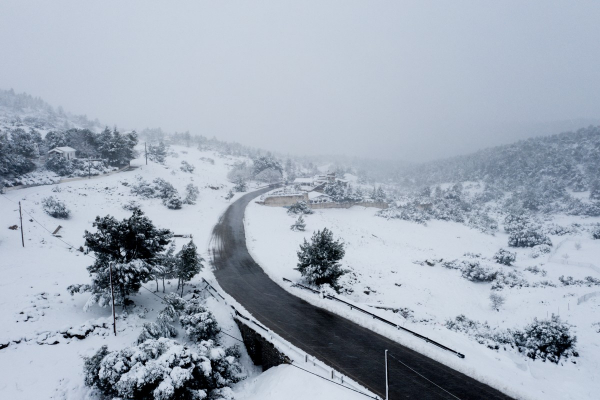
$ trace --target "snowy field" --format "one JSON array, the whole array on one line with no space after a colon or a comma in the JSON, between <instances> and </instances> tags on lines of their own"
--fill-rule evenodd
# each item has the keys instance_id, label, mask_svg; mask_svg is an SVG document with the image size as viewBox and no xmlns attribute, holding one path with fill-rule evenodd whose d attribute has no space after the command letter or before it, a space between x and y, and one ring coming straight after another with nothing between
<instances>
[{"instance_id":1,"label":"snowy field","mask_svg":"<svg viewBox=\"0 0 600 400\"><path fill-rule=\"evenodd\" d=\"M0 399L94 399L83 383L83 357L93 355L104 343L113 351L135 343L144 322L153 321L162 306L161 299L154 294L155 282L148 282L138 295L132 297L136 305L125 315L117 308L117 336L112 336L112 321L110 308L93 307L87 312L82 311L88 294L69 295L66 289L69 284L90 282L86 267L94 261L76 249L84 244L83 232L91 229L95 217L109 214L121 219L132 215L122 205L132 200L136 201L156 226L170 229L176 234L191 235L205 259L212 228L229 203L224 197L232 185L225 179L229 166L238 159L174 145L171 149L178 157L168 156L166 166L151 163L147 167L141 159L131 161L136 170L93 179L10 191L0 197L0 266L3 276L0 286L0 305L3 311L0 315L0 345L11 343L0 351ZM352 399L364 397L289 366L280 366L261 374L244 351L241 359L249 378L234 387L236 399L324 399L338 398ZM196 205L185 205L179 210L169 210L157 199L146 200L131 194L131 187L138 175L149 181L159 176L170 182L183 195L186 184L193 183L199 187L200 193ZM226 305L208 297L207 306L215 315L224 331L235 337L241 337ZM66 203L71 212L70 219L60 220L48 216L42 209L41 200L51 195ZM202 289L201 278L213 279L209 264L205 262L205 269L186 287ZM21 231L7 228L19 223L18 201L26 212L23 216L25 248L21 248ZM183 159L197 168L192 173L182 172L179 168ZM229 346L238 342L223 335L224 345ZM178 238L174 241L179 248L190 240ZM167 292L175 290L176 282L167 282ZM51 234L58 226L62 226L56 238ZM73 337L65 340L64 331Z\"/></svg>"},{"instance_id":2,"label":"snowy field","mask_svg":"<svg viewBox=\"0 0 600 400\"><path fill-rule=\"evenodd\" d=\"M339 313L512 395L519 398L538 399L598 399L600 382L595 378L600 365L600 296L592 296L578 305L578 300L585 295L600 292L600 286L563 286L558 279L561 275L582 279L588 275L600 279L600 240L592 240L588 232L561 236L550 236L554 245L552 252L536 258L531 258L531 249L515 249L507 247L508 235L502 231L492 236L453 222L428 221L427 226L400 220L388 220L375 216L376 210L363 208L316 210L314 214L305 216L306 232L294 232L289 229L295 219L287 215L285 208L273 208L251 203L246 212L247 244L254 257L274 280L288 290L312 303ZM296 252L304 239L310 240L313 232L326 227L346 243L346 255L341 264L352 271L343 281L352 291L341 296L399 324L429 337L466 355L464 360L413 337L390 328L342 305L290 286L282 278L299 281L301 276L295 269L297 261ZM489 324L490 329L521 329L535 318L545 319L553 313L574 326L579 357L561 361L559 365L530 359L512 348L492 350L461 333L446 329L445 322L463 314L469 319ZM527 287L506 287L498 291L507 301L498 311L493 310L490 303L491 283L474 283L462 277L460 271L444 268L439 260L469 259L464 253L480 253L479 260L506 272L513 271L527 283ZM518 253L514 266L501 266L493 262L492 257L502 247ZM593 218L557 217L554 222L560 224L578 222L584 225L599 221ZM527 269L535 266L544 272L534 273Z\"/></svg>"}]
</instances>

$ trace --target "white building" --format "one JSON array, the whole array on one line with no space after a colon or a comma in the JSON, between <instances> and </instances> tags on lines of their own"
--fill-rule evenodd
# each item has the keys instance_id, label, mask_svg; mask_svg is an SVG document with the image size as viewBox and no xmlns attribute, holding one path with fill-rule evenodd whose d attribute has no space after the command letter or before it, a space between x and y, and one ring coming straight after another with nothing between
<instances>
[{"instance_id":1,"label":"white building","mask_svg":"<svg viewBox=\"0 0 600 400\"><path fill-rule=\"evenodd\" d=\"M64 146L66 147L58 147L54 148L49 151L48 150L48 155L57 154L68 160L75 159L76 157L76 149L70 147Z\"/></svg>"}]
</instances>

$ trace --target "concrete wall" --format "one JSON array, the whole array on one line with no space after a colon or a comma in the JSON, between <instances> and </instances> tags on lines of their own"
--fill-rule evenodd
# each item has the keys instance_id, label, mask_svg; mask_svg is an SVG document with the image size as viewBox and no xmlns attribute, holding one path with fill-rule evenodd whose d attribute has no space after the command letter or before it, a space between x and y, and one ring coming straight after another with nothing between
<instances>
[{"instance_id":1,"label":"concrete wall","mask_svg":"<svg viewBox=\"0 0 600 400\"><path fill-rule=\"evenodd\" d=\"M308 205L313 209L320 209L343 208L349 208L353 206L369 207L372 208L387 209L389 204L382 202L367 202L347 203L327 202L324 203L312 203Z\"/></svg>"},{"instance_id":2,"label":"concrete wall","mask_svg":"<svg viewBox=\"0 0 600 400\"><path fill-rule=\"evenodd\" d=\"M308 198L308 193L293 195L285 196L278 196L266 197L261 204L266 206L277 207L281 207L290 206L300 201L304 201L308 203L309 199Z\"/></svg>"},{"instance_id":3,"label":"concrete wall","mask_svg":"<svg viewBox=\"0 0 600 400\"><path fill-rule=\"evenodd\" d=\"M291 363L291 360L284 354L277 350L273 344L269 342L263 337L244 323L235 318L234 319L240 330L244 344L245 344L247 351L255 365L261 365L264 371L265 371L272 367L287 363Z\"/></svg>"}]
</instances>

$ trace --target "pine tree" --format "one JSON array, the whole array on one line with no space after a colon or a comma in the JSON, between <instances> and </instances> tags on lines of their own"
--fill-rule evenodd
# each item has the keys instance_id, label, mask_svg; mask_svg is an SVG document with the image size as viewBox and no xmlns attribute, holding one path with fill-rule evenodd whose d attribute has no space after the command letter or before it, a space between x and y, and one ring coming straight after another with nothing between
<instances>
[{"instance_id":1,"label":"pine tree","mask_svg":"<svg viewBox=\"0 0 600 400\"><path fill-rule=\"evenodd\" d=\"M293 225L292 225L290 229L293 231L304 231L306 226L305 221L302 215L300 215Z\"/></svg>"},{"instance_id":2,"label":"pine tree","mask_svg":"<svg viewBox=\"0 0 600 400\"><path fill-rule=\"evenodd\" d=\"M345 255L344 245L341 241L333 239L333 233L325 227L322 231L318 231L314 233L309 244L305 239L297 253L299 261L296 268L309 283L319 286L324 284L328 284L336 290L339 290L338 280L346 271L343 270L339 262Z\"/></svg>"},{"instance_id":3,"label":"pine tree","mask_svg":"<svg viewBox=\"0 0 600 400\"><path fill-rule=\"evenodd\" d=\"M183 246L181 251L177 255L178 261L176 274L179 279L179 283L181 286L181 294L183 297L183 290L185 282L189 282L192 278L200 272L203 267L202 263L203 259L197 252L197 248L192 239L188 244Z\"/></svg>"},{"instance_id":4,"label":"pine tree","mask_svg":"<svg viewBox=\"0 0 600 400\"><path fill-rule=\"evenodd\" d=\"M113 216L96 217L93 227L97 228L97 232L84 231L85 245L96 254L96 262L87 268L92 278L92 285L73 285L68 288L71 294L81 292L91 292L92 296L86 305L86 309L96 303L102 306L109 305L111 296L110 271L112 266L112 279L116 303L125 306L128 301L128 296L138 292L142 284L153 278L152 267L157 261L159 255L169 243L173 235L169 230L156 228L140 209L135 209L131 217L118 222Z\"/></svg>"}]
</instances>

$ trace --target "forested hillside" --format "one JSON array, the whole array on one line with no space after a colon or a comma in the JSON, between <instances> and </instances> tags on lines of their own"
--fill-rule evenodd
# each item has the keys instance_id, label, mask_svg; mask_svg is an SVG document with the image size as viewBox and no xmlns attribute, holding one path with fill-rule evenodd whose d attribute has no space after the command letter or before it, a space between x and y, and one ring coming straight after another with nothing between
<instances>
[{"instance_id":1,"label":"forested hillside","mask_svg":"<svg viewBox=\"0 0 600 400\"><path fill-rule=\"evenodd\" d=\"M591 126L574 132L568 132L550 136L533 138L502 146L485 149L473 154L436 161L407 168L396 177L403 183L417 186L434 185L447 182L482 181L499 189L510 191L533 186L539 188L548 187L556 190L571 189L576 192L586 191L594 187L600 178L600 126Z\"/></svg>"}]
</instances>

